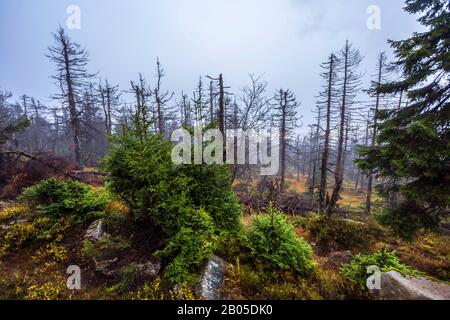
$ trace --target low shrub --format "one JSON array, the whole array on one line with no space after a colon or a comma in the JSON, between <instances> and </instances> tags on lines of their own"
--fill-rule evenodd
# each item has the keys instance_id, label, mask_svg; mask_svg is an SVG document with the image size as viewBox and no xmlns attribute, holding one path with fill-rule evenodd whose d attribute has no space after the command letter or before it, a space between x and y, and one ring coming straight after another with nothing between
<instances>
[{"instance_id":1,"label":"low shrub","mask_svg":"<svg viewBox=\"0 0 450 320\"><path fill-rule=\"evenodd\" d=\"M31 187L25 189L20 197L21 200L27 203L40 214L54 217L67 216L74 216L80 221L85 221L91 219L97 215L101 214L104 210L106 205L107 197L104 193L96 192L88 186L82 183L74 181L67 181L54 178L42 181Z\"/></svg>"},{"instance_id":2,"label":"low shrub","mask_svg":"<svg viewBox=\"0 0 450 320\"><path fill-rule=\"evenodd\" d=\"M170 292L170 299L175 300L196 300L196 297L191 285L188 280L183 282L175 286Z\"/></svg>"},{"instance_id":3,"label":"low shrub","mask_svg":"<svg viewBox=\"0 0 450 320\"><path fill-rule=\"evenodd\" d=\"M166 295L162 289L161 284L161 279L162 278L158 277L151 282L145 282L142 288L141 288L130 297L134 300L164 300L166 296Z\"/></svg>"},{"instance_id":4,"label":"low shrub","mask_svg":"<svg viewBox=\"0 0 450 320\"><path fill-rule=\"evenodd\" d=\"M373 224L367 224L362 222L346 219L331 218L331 219L321 215L311 215L306 224L307 229L309 230L312 237L320 246L327 247L333 242L345 249L352 249L356 248L361 249L366 249L382 232L379 227Z\"/></svg>"},{"instance_id":5,"label":"low shrub","mask_svg":"<svg viewBox=\"0 0 450 320\"><path fill-rule=\"evenodd\" d=\"M59 275L54 275L52 280L44 283L40 285L36 284L29 286L26 291L25 299L30 300L56 300L71 299L71 293L67 297L68 292L66 284L66 279Z\"/></svg>"},{"instance_id":6,"label":"low shrub","mask_svg":"<svg viewBox=\"0 0 450 320\"><path fill-rule=\"evenodd\" d=\"M64 231L72 224L66 219L62 218L55 220L48 217L38 217L28 223L20 224L12 224L7 230L0 234L0 250L2 254L6 254L13 249L20 248L28 244L41 241L46 242L51 242L56 243L61 241L64 236Z\"/></svg>"},{"instance_id":7,"label":"low shrub","mask_svg":"<svg viewBox=\"0 0 450 320\"><path fill-rule=\"evenodd\" d=\"M185 223L181 228L168 242L163 250L157 251L155 255L163 257L170 261L165 270L165 276L171 285L183 282L190 274L192 270L200 266L213 252L216 247L217 237L215 231L214 222L210 215L203 210L196 210L188 209L183 214Z\"/></svg>"},{"instance_id":8,"label":"low shrub","mask_svg":"<svg viewBox=\"0 0 450 320\"><path fill-rule=\"evenodd\" d=\"M229 232L234 232L239 230L240 225L241 209L237 198L232 189L231 175L229 169L226 165L197 165L184 165L180 166L175 170L176 176L183 177L188 181L186 190L188 199L194 208L202 208L211 215L218 230Z\"/></svg>"},{"instance_id":9,"label":"low shrub","mask_svg":"<svg viewBox=\"0 0 450 320\"><path fill-rule=\"evenodd\" d=\"M36 228L31 224L16 224L11 226L3 236L4 244L5 244L11 247L21 247L25 243L29 241L35 237L36 233Z\"/></svg>"},{"instance_id":10,"label":"low shrub","mask_svg":"<svg viewBox=\"0 0 450 320\"><path fill-rule=\"evenodd\" d=\"M82 251L85 256L92 258L98 258L103 259L110 258L125 250L130 248L131 244L128 240L124 239L120 236L113 237L111 236L104 236L94 243L89 240L84 240L82 244L83 244Z\"/></svg>"},{"instance_id":11,"label":"low shrub","mask_svg":"<svg viewBox=\"0 0 450 320\"><path fill-rule=\"evenodd\" d=\"M140 270L140 269L137 263L134 262L127 265L120 270L121 274L121 280L117 289L117 292L124 292L130 290L130 288L135 287L138 283L141 275Z\"/></svg>"},{"instance_id":12,"label":"low shrub","mask_svg":"<svg viewBox=\"0 0 450 320\"><path fill-rule=\"evenodd\" d=\"M3 208L0 212L0 223L3 223L10 220L14 218L18 218L22 215L27 212L27 207L23 205L16 205L14 206L10 206Z\"/></svg>"},{"instance_id":13,"label":"low shrub","mask_svg":"<svg viewBox=\"0 0 450 320\"><path fill-rule=\"evenodd\" d=\"M248 265L244 265L239 268L239 283L238 283L240 287L246 294L250 296L254 296L259 293L264 289L265 284L264 279L261 275L261 273L256 270L252 267Z\"/></svg>"},{"instance_id":14,"label":"low shrub","mask_svg":"<svg viewBox=\"0 0 450 320\"><path fill-rule=\"evenodd\" d=\"M82 243L82 253L87 257L91 258L96 257L99 253L96 249L93 243L89 240L84 240Z\"/></svg>"},{"instance_id":15,"label":"low shrub","mask_svg":"<svg viewBox=\"0 0 450 320\"><path fill-rule=\"evenodd\" d=\"M366 281L368 277L367 268L370 266L377 266L381 272L387 272L393 270L397 271L404 275L410 275L419 274L419 272L401 263L394 251L390 252L385 248L383 248L371 255L365 255L359 254L355 256L351 263L343 265L340 270L344 278L355 284L359 285L361 289L366 288Z\"/></svg>"},{"instance_id":16,"label":"low shrub","mask_svg":"<svg viewBox=\"0 0 450 320\"><path fill-rule=\"evenodd\" d=\"M410 241L420 234L426 231L435 231L439 225L439 216L433 216L426 213L424 208L420 206L413 201L406 201L401 203L398 207L392 209L388 208L383 209L379 215L377 215L377 219L381 224L389 227L398 235L403 239Z\"/></svg>"},{"instance_id":17,"label":"low shrub","mask_svg":"<svg viewBox=\"0 0 450 320\"><path fill-rule=\"evenodd\" d=\"M18 300L23 299L23 292L27 282L28 282L28 277L21 274L17 272L9 276L0 278L0 300Z\"/></svg>"},{"instance_id":18,"label":"low shrub","mask_svg":"<svg viewBox=\"0 0 450 320\"><path fill-rule=\"evenodd\" d=\"M188 283L184 282L177 285L171 290L164 290L163 286L163 282L161 278L157 277L151 282L145 282L142 288L131 294L131 300L163 300L167 299L176 300L196 300L196 297L191 287Z\"/></svg>"},{"instance_id":19,"label":"low shrub","mask_svg":"<svg viewBox=\"0 0 450 320\"><path fill-rule=\"evenodd\" d=\"M312 247L305 241L297 237L294 231L294 227L274 206L270 205L266 215L262 215L256 216L252 222L251 227L246 236L248 246L253 257L273 268L279 268L285 270L295 270L301 273L308 273L315 267L315 263L312 257Z\"/></svg>"},{"instance_id":20,"label":"low shrub","mask_svg":"<svg viewBox=\"0 0 450 320\"><path fill-rule=\"evenodd\" d=\"M396 249L398 255L403 261L416 268L421 270L434 277L444 281L450 282L450 236L446 235L441 235L434 233L430 233L418 236L413 242L404 242Z\"/></svg>"},{"instance_id":21,"label":"low shrub","mask_svg":"<svg viewBox=\"0 0 450 320\"><path fill-rule=\"evenodd\" d=\"M72 226L74 222L72 218L62 217L58 219L55 219L47 217L38 217L33 220L33 225L37 228L36 239L38 240L45 241L60 242L64 238L66 230L67 230Z\"/></svg>"},{"instance_id":22,"label":"low shrub","mask_svg":"<svg viewBox=\"0 0 450 320\"><path fill-rule=\"evenodd\" d=\"M51 260L57 262L63 262L68 258L68 254L69 252L67 248L63 246L58 245L54 243L51 243L41 248L37 251L35 255L31 256L34 261L45 260Z\"/></svg>"},{"instance_id":23,"label":"low shrub","mask_svg":"<svg viewBox=\"0 0 450 320\"><path fill-rule=\"evenodd\" d=\"M290 271L270 270L258 264L244 264L238 268L234 267L229 272L226 278L225 285L225 291L231 299L240 299L243 295L248 299L262 300L269 299L280 300L293 299L297 300L310 299L316 300L321 299L344 299L350 293L349 286L342 278L340 274L331 270L323 270L320 268L316 268L307 276Z\"/></svg>"}]
</instances>

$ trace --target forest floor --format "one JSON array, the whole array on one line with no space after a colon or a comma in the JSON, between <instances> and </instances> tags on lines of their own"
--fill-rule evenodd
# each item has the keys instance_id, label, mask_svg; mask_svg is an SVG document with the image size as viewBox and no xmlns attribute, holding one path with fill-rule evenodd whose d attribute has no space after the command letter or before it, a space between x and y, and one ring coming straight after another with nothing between
<instances>
[{"instance_id":1,"label":"forest floor","mask_svg":"<svg viewBox=\"0 0 450 320\"><path fill-rule=\"evenodd\" d=\"M410 242L401 240L386 229L377 224L373 216L363 215L365 194L348 189L344 190L339 204L338 217L358 223L363 222L371 234L370 242L361 238L360 229L337 231L343 234L351 234L347 238L341 239L339 234L324 245L318 242L311 232L311 222L316 214L308 207L314 200L306 188L306 179L288 178L287 183L288 198L293 204L294 200L307 206L295 213L290 212L285 216L294 224L296 234L311 244L318 269L310 276L305 278L286 271L270 274L266 273L242 251L237 243L229 243L227 248L220 248L216 254L226 260L229 265L223 288L223 297L230 299L345 299L365 297L359 290L352 287L341 278L340 269L343 263L348 263L357 253L369 254L383 246L395 251L401 262L433 278L448 282L450 278L450 236L443 234L425 234ZM134 293L144 284L138 280L115 276L109 277L97 271L84 241L87 226L81 226L65 221L59 221L52 230L51 240L47 241L31 242L0 255L0 299L128 299L137 297ZM132 230L122 223L119 228L112 226L109 232L124 244L117 253L121 268L127 270L127 266L137 263L145 262L159 246L157 242L146 239L145 226ZM69 291L66 286L67 275L66 270L69 265L78 265L82 271L82 290ZM246 201L257 193L254 180L243 189L243 180L235 184L236 193L245 205ZM127 221L127 210L116 200L107 204L115 214L111 219L115 221ZM22 210L15 218L14 223L26 226L34 219L34 213ZM254 215L263 208L245 208L242 223L244 228L248 228ZM17 201L0 202L0 213L22 206ZM383 203L380 198L374 197L374 212L381 210ZM6 228L13 223L9 221L2 224ZM21 233L16 240L20 241ZM265 202L257 203L263 206Z\"/></svg>"}]
</instances>

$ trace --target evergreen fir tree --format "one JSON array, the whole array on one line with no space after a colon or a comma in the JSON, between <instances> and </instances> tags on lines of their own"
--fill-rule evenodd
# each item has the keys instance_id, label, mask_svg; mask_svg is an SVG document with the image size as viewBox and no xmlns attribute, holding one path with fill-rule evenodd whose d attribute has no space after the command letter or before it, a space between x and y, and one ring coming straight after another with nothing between
<instances>
[{"instance_id":1,"label":"evergreen fir tree","mask_svg":"<svg viewBox=\"0 0 450 320\"><path fill-rule=\"evenodd\" d=\"M380 110L376 115L378 122L377 145L369 147L363 147L359 150L361 158L358 162L359 166L383 178L383 185L379 188L386 195L398 191L404 196L399 208L415 208L403 212L397 209L392 211L404 215L396 220L417 219L411 215L421 215L424 222L432 218L437 224L440 215L445 214L450 203L450 135L449 126L450 108L449 104L450 92L450 39L450 2L443 0L407 0L405 10L412 14L422 14L419 20L428 30L421 33L414 33L411 38L401 41L390 41L396 56L395 64L402 72L402 79L384 84L378 87L380 93L389 94L406 93L409 102L407 106Z\"/></svg>"}]
</instances>

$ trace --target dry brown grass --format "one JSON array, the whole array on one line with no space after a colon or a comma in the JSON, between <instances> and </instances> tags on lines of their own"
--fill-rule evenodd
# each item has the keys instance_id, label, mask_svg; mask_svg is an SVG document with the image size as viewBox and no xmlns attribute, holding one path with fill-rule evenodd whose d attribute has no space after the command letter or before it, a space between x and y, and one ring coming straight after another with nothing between
<instances>
[{"instance_id":1,"label":"dry brown grass","mask_svg":"<svg viewBox=\"0 0 450 320\"><path fill-rule=\"evenodd\" d=\"M396 250L402 261L409 265L434 277L449 282L450 280L450 236L434 234L430 233L425 235L420 236L414 241L410 243L408 242L401 242Z\"/></svg>"}]
</instances>

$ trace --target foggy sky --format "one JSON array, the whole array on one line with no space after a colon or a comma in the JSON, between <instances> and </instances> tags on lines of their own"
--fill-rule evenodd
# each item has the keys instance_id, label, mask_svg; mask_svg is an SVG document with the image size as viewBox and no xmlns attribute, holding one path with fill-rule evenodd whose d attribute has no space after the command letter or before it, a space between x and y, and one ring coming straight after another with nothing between
<instances>
[{"instance_id":1,"label":"foggy sky","mask_svg":"<svg viewBox=\"0 0 450 320\"><path fill-rule=\"evenodd\" d=\"M105 0L56 1L52 0L0 0L0 88L13 91L14 95L29 94L51 105L57 104L48 97L59 90L50 77L55 68L45 56L52 39L50 33L56 31L59 25L66 27L66 8L73 3L81 8L81 30L68 30L68 35L74 40L87 48L91 58L89 69L127 90L131 79L136 81L138 72L142 72L150 84L154 82L155 60L158 55L166 72L164 87L180 95L181 89L190 94L194 90L200 76L224 74L225 81L235 93L248 82L248 74L264 75L263 79L269 82L270 94L277 88L291 88L301 103L298 111L303 117L304 127L313 120L312 112L321 83L319 75L321 62L325 61L330 53L341 48L348 37L365 57L361 71L366 73L365 84L370 82L369 76L374 73L377 53L384 51L391 52L386 39L400 40L410 36L412 32L422 30L415 18L403 11L403 0L184 0L133 0L129 1ZM381 30L369 30L366 25L368 16L366 12L368 5L378 5L381 9Z\"/></svg>"}]
</instances>

